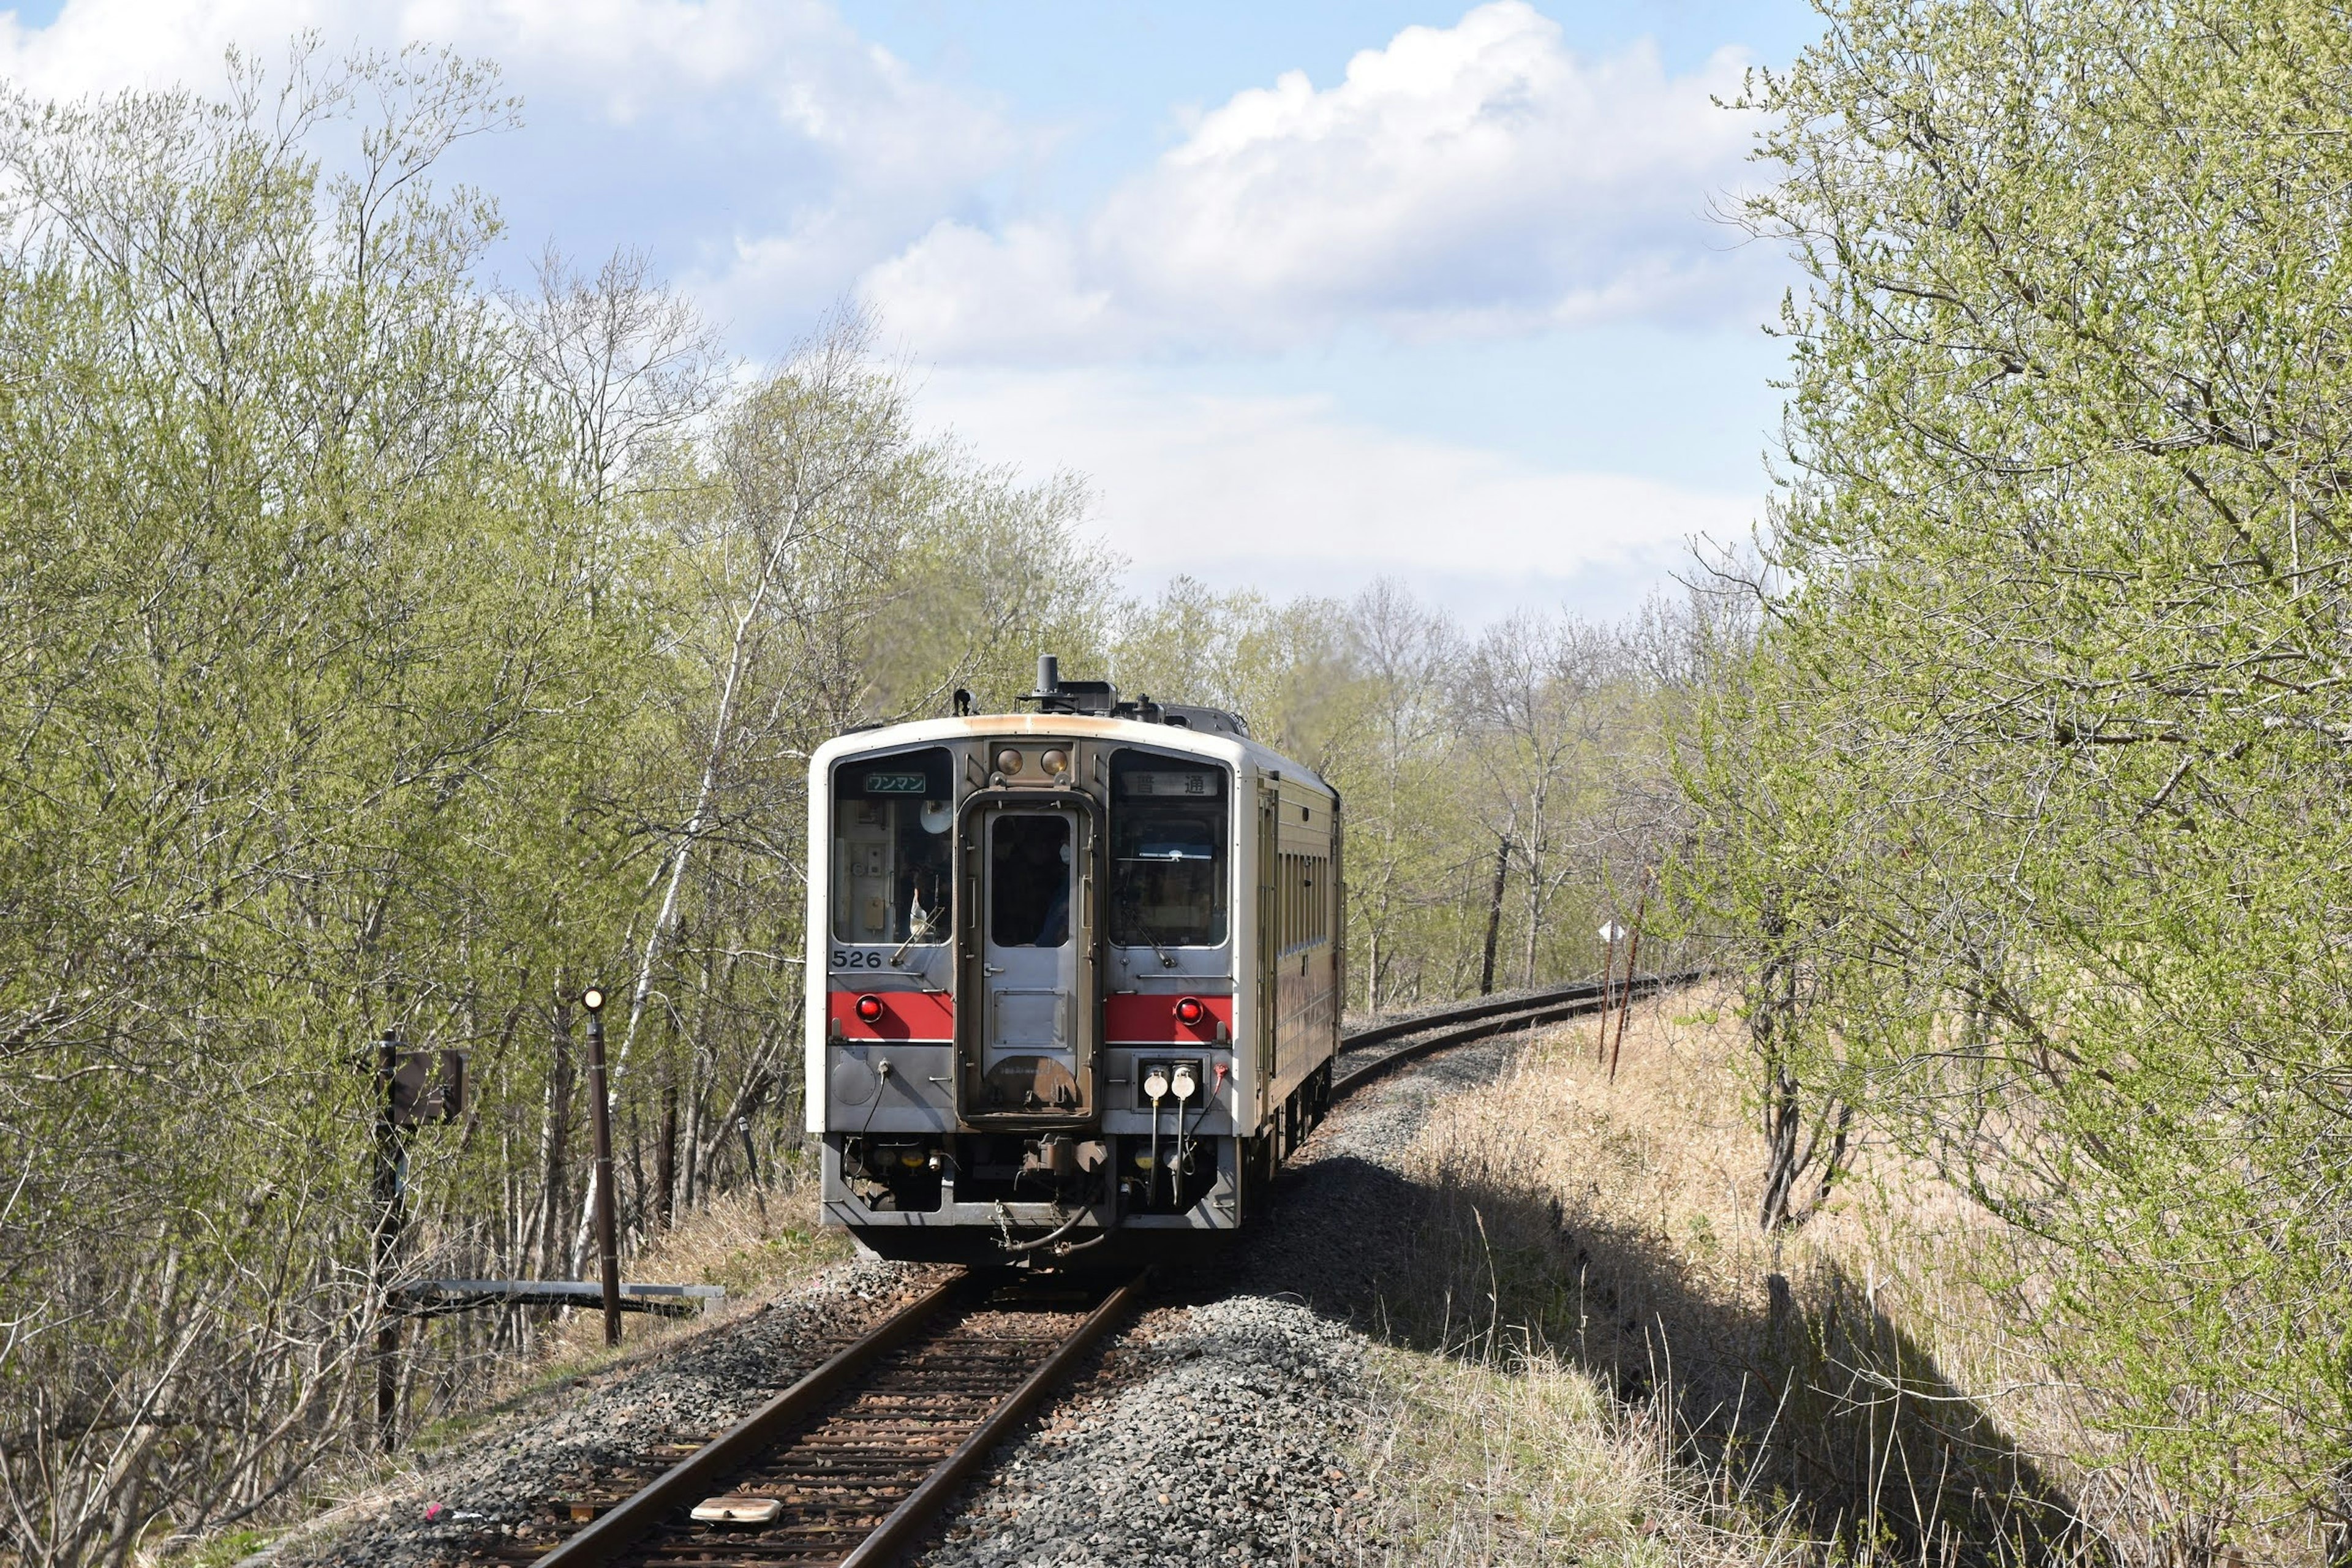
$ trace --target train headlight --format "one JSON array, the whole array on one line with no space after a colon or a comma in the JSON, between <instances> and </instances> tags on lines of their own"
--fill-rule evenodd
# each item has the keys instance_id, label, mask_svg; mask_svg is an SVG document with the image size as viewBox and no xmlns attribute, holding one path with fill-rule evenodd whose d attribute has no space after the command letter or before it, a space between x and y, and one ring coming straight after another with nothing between
<instances>
[{"instance_id":1,"label":"train headlight","mask_svg":"<svg viewBox=\"0 0 2352 1568\"><path fill-rule=\"evenodd\" d=\"M859 996L855 1005L856 1015L868 1026L878 1022L884 1015L884 1005L878 995L869 994Z\"/></svg>"},{"instance_id":2,"label":"train headlight","mask_svg":"<svg viewBox=\"0 0 2352 1568\"><path fill-rule=\"evenodd\" d=\"M1205 1005L1198 998L1187 996L1177 1001L1174 1010L1175 1016L1178 1022L1187 1026L1198 1026L1205 1018L1208 1013Z\"/></svg>"},{"instance_id":3,"label":"train headlight","mask_svg":"<svg viewBox=\"0 0 2352 1568\"><path fill-rule=\"evenodd\" d=\"M1008 777L1018 775L1024 767L1024 756L1018 749L1007 748L997 753L996 762L997 770Z\"/></svg>"},{"instance_id":4,"label":"train headlight","mask_svg":"<svg viewBox=\"0 0 2352 1568\"><path fill-rule=\"evenodd\" d=\"M1067 772L1069 767L1069 759L1066 752L1057 749L1050 749L1043 752L1040 761L1041 767L1047 774L1058 776Z\"/></svg>"}]
</instances>

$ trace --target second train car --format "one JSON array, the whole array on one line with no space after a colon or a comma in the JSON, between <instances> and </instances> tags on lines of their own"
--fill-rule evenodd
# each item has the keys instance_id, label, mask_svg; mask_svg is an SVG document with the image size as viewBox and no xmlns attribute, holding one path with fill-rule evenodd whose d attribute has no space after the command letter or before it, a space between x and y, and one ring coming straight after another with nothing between
<instances>
[{"instance_id":1,"label":"second train car","mask_svg":"<svg viewBox=\"0 0 2352 1568\"><path fill-rule=\"evenodd\" d=\"M810 776L807 1125L823 1141L822 1216L885 1257L931 1261L1052 1263L1156 1256L1240 1229L1260 1210L1275 1170L1327 1110L1344 983L1341 800L1314 772L1255 742L1237 717L1215 710L1119 699L1108 682L1062 680L1053 658L1041 658L1033 713L960 716L854 731L818 749Z\"/></svg>"}]
</instances>

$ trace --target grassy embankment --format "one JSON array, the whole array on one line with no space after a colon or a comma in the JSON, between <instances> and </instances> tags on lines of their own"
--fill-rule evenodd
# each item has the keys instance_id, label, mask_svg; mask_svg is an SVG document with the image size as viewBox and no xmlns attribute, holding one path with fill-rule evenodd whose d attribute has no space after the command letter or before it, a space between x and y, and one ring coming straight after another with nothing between
<instances>
[{"instance_id":1,"label":"grassy embankment","mask_svg":"<svg viewBox=\"0 0 2352 1568\"><path fill-rule=\"evenodd\" d=\"M2068 1516L2100 1511L2086 1495L2095 1479L2049 1457L2090 1447L2040 1369L2011 1341L1999 1301L1967 1283L1969 1258L2000 1243L1997 1227L1946 1184L1866 1142L1851 1182L1811 1224L1775 1241L1757 1230L1762 1146L1738 1086L1742 1026L1724 994L1698 990L1637 1006L1614 1081L1595 1059L1595 1025L1588 1019L1547 1034L1494 1090L1441 1101L1412 1155L1423 1211L1414 1256L1396 1271L1382 1400L1367 1435L1382 1554L1427 1563L2070 1561L2091 1554Z\"/></svg>"},{"instance_id":2,"label":"grassy embankment","mask_svg":"<svg viewBox=\"0 0 2352 1568\"><path fill-rule=\"evenodd\" d=\"M604 1345L601 1313L592 1310L553 1313L527 1355L510 1354L482 1368L478 1397L433 1412L403 1452L389 1458L356 1456L332 1473L321 1473L306 1494L279 1511L284 1521L306 1529L332 1529L338 1518L401 1490L414 1474L476 1434L509 1426L557 1399L580 1379L656 1358L680 1340L742 1318L823 1267L852 1256L845 1236L814 1226L810 1170L786 1166L782 1187L732 1193L689 1213L623 1266L625 1279L724 1285L730 1294L715 1310L687 1318L626 1313L621 1346ZM240 1528L206 1540L166 1560L179 1568L222 1568L268 1542L281 1529Z\"/></svg>"}]
</instances>

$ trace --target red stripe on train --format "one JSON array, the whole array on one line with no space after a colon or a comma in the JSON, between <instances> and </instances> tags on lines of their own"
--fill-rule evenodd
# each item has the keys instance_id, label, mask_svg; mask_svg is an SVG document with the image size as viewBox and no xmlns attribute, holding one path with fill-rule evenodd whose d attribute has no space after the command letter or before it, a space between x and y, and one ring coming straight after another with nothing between
<instances>
[{"instance_id":1,"label":"red stripe on train","mask_svg":"<svg viewBox=\"0 0 2352 1568\"><path fill-rule=\"evenodd\" d=\"M842 1038L854 1040L928 1041L948 1042L953 1039L953 1003L949 994L914 991L884 991L866 993L835 991L828 993L828 1016ZM874 996L881 1006L881 1014L872 1024L858 1016L856 1004L865 995Z\"/></svg>"},{"instance_id":2,"label":"red stripe on train","mask_svg":"<svg viewBox=\"0 0 2352 1568\"><path fill-rule=\"evenodd\" d=\"M1200 995L1195 998L1205 1011L1200 1024L1189 1026L1179 1020L1177 1008L1183 997L1172 994L1115 994L1104 999L1104 1037L1107 1044L1213 1044L1217 1039L1221 1023L1230 1037L1234 1016L1234 998L1229 995Z\"/></svg>"}]
</instances>

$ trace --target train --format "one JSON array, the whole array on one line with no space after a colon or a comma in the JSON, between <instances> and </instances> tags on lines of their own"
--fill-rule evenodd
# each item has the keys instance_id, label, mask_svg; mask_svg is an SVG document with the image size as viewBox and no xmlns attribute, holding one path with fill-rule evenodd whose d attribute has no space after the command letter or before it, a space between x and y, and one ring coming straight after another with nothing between
<instances>
[{"instance_id":1,"label":"train","mask_svg":"<svg viewBox=\"0 0 2352 1568\"><path fill-rule=\"evenodd\" d=\"M1018 712L980 714L959 690L951 716L852 731L814 752L809 772L806 1127L822 1147L821 1220L877 1256L911 1261L1053 1267L1151 1261L1213 1250L1263 1213L1276 1172L1328 1110L1345 991L1342 800L1317 773L1254 739L1239 716L1212 708L1121 697L1108 681L1065 680L1048 654Z\"/></svg>"}]
</instances>

